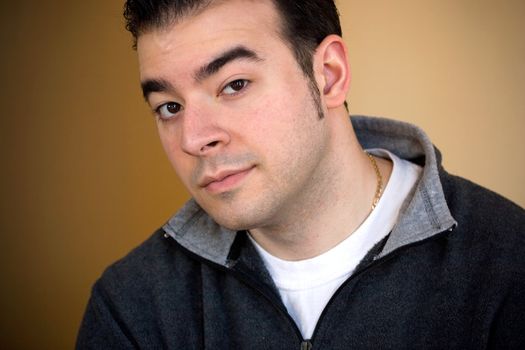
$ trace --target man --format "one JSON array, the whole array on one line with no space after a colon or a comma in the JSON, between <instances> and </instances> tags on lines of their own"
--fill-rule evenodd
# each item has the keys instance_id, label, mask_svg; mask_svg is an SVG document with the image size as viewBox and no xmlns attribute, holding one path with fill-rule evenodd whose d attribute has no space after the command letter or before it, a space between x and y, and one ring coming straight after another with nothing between
<instances>
[{"instance_id":1,"label":"man","mask_svg":"<svg viewBox=\"0 0 525 350\"><path fill-rule=\"evenodd\" d=\"M126 24L136 41L144 97L156 116L160 138L171 163L194 199L143 244L107 270L94 287L77 342L77 348L262 349L366 349L387 348L442 349L519 348L525 346L524 258L524 211L508 201L465 180L447 174L440 165L440 155L422 131L409 124L377 118L356 117L350 120L344 103L351 78L336 8L331 0L286 1L270 0L160 1L128 0L125 8Z\"/></svg>"}]
</instances>

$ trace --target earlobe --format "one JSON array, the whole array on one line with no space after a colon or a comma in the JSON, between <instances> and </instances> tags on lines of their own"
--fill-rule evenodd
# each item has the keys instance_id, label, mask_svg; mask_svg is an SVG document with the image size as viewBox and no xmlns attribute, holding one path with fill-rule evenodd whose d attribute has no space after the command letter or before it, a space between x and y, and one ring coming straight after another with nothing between
<instances>
[{"instance_id":1,"label":"earlobe","mask_svg":"<svg viewBox=\"0 0 525 350\"><path fill-rule=\"evenodd\" d=\"M349 67L346 46L341 37L334 35L330 35L323 40L319 46L315 54L315 65L317 69L317 73L321 75L320 88L327 108L335 108L344 104L350 83L350 69Z\"/></svg>"}]
</instances>

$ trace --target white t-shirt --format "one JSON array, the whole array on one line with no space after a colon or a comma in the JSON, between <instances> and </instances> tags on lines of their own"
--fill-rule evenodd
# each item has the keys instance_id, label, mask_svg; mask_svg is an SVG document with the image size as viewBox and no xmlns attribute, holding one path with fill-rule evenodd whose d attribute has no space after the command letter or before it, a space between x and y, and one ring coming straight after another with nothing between
<instances>
[{"instance_id":1,"label":"white t-shirt","mask_svg":"<svg viewBox=\"0 0 525 350\"><path fill-rule=\"evenodd\" d=\"M393 163L393 171L377 206L359 227L343 241L328 251L316 257L299 261L288 261L277 258L266 251L250 237L266 266L274 282L289 313L296 323L305 339L311 338L320 315L333 294L352 273L373 246L389 234L397 221L402 204L415 186L420 176L422 168L398 157L388 151L380 149L369 149L370 153L385 158L390 158Z\"/></svg>"}]
</instances>

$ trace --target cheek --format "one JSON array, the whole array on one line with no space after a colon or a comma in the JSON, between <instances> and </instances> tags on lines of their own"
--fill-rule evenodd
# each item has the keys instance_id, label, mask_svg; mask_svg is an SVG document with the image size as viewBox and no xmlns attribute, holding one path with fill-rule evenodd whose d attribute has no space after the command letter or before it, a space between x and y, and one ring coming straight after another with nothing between
<instances>
[{"instance_id":1,"label":"cheek","mask_svg":"<svg viewBox=\"0 0 525 350\"><path fill-rule=\"evenodd\" d=\"M296 110L294 103L290 101L290 97L283 94L269 94L258 99L256 103L253 103L245 109L244 120L241 126L243 133L260 135L263 140L271 141L291 127L293 123L294 114Z\"/></svg>"},{"instance_id":2,"label":"cheek","mask_svg":"<svg viewBox=\"0 0 525 350\"><path fill-rule=\"evenodd\" d=\"M305 112L305 102L299 91L296 96L282 94L274 98L264 101L263 106L255 116L255 128L265 142L271 143L274 147L291 145L300 133L309 116Z\"/></svg>"},{"instance_id":3,"label":"cheek","mask_svg":"<svg viewBox=\"0 0 525 350\"><path fill-rule=\"evenodd\" d=\"M165 152L170 162L174 165L174 161L176 158L176 154L178 146L175 141L176 139L174 134L169 132L167 129L163 129L162 125L158 125L158 133L160 141Z\"/></svg>"},{"instance_id":4,"label":"cheek","mask_svg":"<svg viewBox=\"0 0 525 350\"><path fill-rule=\"evenodd\" d=\"M180 145L178 141L180 138L174 133L170 133L163 130L159 129L160 140L166 155L168 159L176 173L185 185L188 186L192 168L191 159L181 150Z\"/></svg>"}]
</instances>

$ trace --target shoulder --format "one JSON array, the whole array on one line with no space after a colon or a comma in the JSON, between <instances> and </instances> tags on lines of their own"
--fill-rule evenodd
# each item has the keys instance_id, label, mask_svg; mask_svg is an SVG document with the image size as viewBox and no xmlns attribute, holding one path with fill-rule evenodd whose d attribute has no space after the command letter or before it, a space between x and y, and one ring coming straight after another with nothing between
<instances>
[{"instance_id":1,"label":"shoulder","mask_svg":"<svg viewBox=\"0 0 525 350\"><path fill-rule=\"evenodd\" d=\"M457 222L457 227L448 239L454 242L460 247L466 258L476 265L482 266L496 275L502 276L506 275L512 279L516 278L515 273L525 277L525 266L522 262L525 252L525 211L516 204L496 193L463 178L442 172L440 175L447 203L451 213Z\"/></svg>"},{"instance_id":2,"label":"shoulder","mask_svg":"<svg viewBox=\"0 0 525 350\"><path fill-rule=\"evenodd\" d=\"M146 303L150 300L161 297L170 290L174 292L182 292L191 284L191 280L188 276L197 275L200 270L200 263L197 259L192 257L172 239L164 237L164 230L158 229L149 238L125 256L108 267L97 282L94 288L114 303L128 303L125 301L131 299L137 302L143 301Z\"/></svg>"},{"instance_id":3,"label":"shoulder","mask_svg":"<svg viewBox=\"0 0 525 350\"><path fill-rule=\"evenodd\" d=\"M496 193L461 177L455 176L442 171L440 175L447 203L452 214L458 222L472 226L492 228L498 228L499 231L507 231L517 232L519 237L525 237L523 233L525 226L525 210L516 204Z\"/></svg>"},{"instance_id":4,"label":"shoulder","mask_svg":"<svg viewBox=\"0 0 525 350\"><path fill-rule=\"evenodd\" d=\"M192 331L198 330L198 317L200 305L199 292L201 284L201 265L199 261L188 254L171 239L164 238L164 231L158 230L148 239L124 257L107 268L93 287L91 296L84 317L77 341L77 347L93 349L106 348L116 349L131 348L165 348L164 341L177 342L169 348L192 348L183 342L191 338Z\"/></svg>"}]
</instances>

